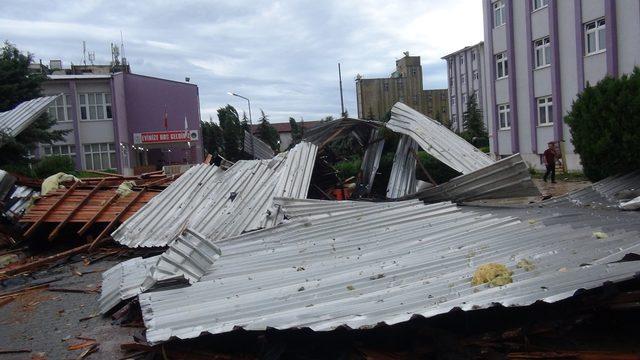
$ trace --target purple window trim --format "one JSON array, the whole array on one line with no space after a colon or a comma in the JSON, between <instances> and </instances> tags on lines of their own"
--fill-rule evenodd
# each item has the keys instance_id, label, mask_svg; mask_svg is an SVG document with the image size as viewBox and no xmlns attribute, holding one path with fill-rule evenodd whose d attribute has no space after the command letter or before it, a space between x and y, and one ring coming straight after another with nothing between
<instances>
[{"instance_id":1,"label":"purple window trim","mask_svg":"<svg viewBox=\"0 0 640 360\"><path fill-rule=\"evenodd\" d=\"M69 85L72 110L72 116L74 132L75 150L76 155L75 160L75 166L76 170L82 170L82 160L84 157L84 153L82 144L80 140L80 129L78 116L77 91L76 85L75 81L70 81Z\"/></svg>"},{"instance_id":2,"label":"purple window trim","mask_svg":"<svg viewBox=\"0 0 640 360\"><path fill-rule=\"evenodd\" d=\"M607 72L609 76L618 77L618 60L617 37L617 13L615 0L605 0L605 10L606 32L606 46L607 50L606 52Z\"/></svg>"},{"instance_id":3,"label":"purple window trim","mask_svg":"<svg viewBox=\"0 0 640 360\"><path fill-rule=\"evenodd\" d=\"M498 129L499 125L498 123L496 99L495 86L496 77L495 70L495 56L493 52L493 17L491 0L485 0L485 11L489 21L485 21L485 55L485 59L491 63L488 64L489 70L489 75L488 79L489 85L489 92L488 101L493 115L492 124L493 122L492 130L494 155L499 158L500 150L499 152Z\"/></svg>"},{"instance_id":4,"label":"purple window trim","mask_svg":"<svg viewBox=\"0 0 640 360\"><path fill-rule=\"evenodd\" d=\"M117 172L121 174L123 173L123 166L121 156L121 150L118 125L117 104L114 80L113 74L110 79L111 102L112 112L112 120L114 132L114 143L116 159L117 168ZM125 80L123 76L123 85Z\"/></svg>"},{"instance_id":5,"label":"purple window trim","mask_svg":"<svg viewBox=\"0 0 640 360\"><path fill-rule=\"evenodd\" d=\"M585 44L584 33L584 25L582 19L582 0L574 0L575 31L576 47L576 59L577 71L578 93L581 93L584 89L585 84L584 61L585 50L584 48Z\"/></svg>"},{"instance_id":6,"label":"purple window trim","mask_svg":"<svg viewBox=\"0 0 640 360\"><path fill-rule=\"evenodd\" d=\"M527 51L527 71L529 99L529 114L530 122L531 144L532 154L538 154L537 143L537 109L535 95L535 88L533 70L533 57L534 57L532 33L532 20L531 16L532 12L532 1L525 1L526 17L525 27L526 29L526 40L529 45Z\"/></svg>"},{"instance_id":7,"label":"purple window trim","mask_svg":"<svg viewBox=\"0 0 640 360\"><path fill-rule=\"evenodd\" d=\"M554 139L557 141L563 141L563 135L562 103L561 82L561 74L559 50L558 23L557 0L550 0L549 5L549 13L550 35L551 46L552 50L551 63L552 92L554 127Z\"/></svg>"},{"instance_id":8,"label":"purple window trim","mask_svg":"<svg viewBox=\"0 0 640 360\"><path fill-rule=\"evenodd\" d=\"M507 60L509 64L509 71L508 86L511 122L511 152L514 154L519 152L519 137L518 114L517 99L516 76L516 65L515 56L514 35L513 12L513 0L506 0L507 18L506 28L507 44Z\"/></svg>"}]
</instances>

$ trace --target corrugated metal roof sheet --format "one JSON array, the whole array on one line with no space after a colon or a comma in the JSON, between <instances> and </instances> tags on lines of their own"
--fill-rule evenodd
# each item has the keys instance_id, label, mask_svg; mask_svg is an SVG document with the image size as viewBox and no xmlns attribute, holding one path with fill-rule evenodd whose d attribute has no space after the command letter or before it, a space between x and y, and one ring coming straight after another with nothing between
<instances>
[{"instance_id":1,"label":"corrugated metal roof sheet","mask_svg":"<svg viewBox=\"0 0 640 360\"><path fill-rule=\"evenodd\" d=\"M618 206L621 200L628 200L640 195L640 169L627 174L609 177L584 188L576 191L571 192L563 196L547 200L543 202L543 206L586 206L594 208L614 208Z\"/></svg>"},{"instance_id":2,"label":"corrugated metal roof sheet","mask_svg":"<svg viewBox=\"0 0 640 360\"><path fill-rule=\"evenodd\" d=\"M166 246L181 233L182 229L188 227L209 238L219 239L240 234L244 232L274 225L282 216L273 203L273 196L306 197L313 169L317 147L311 143L302 142L288 152L282 153L270 160L260 160L238 161L225 172L214 166L198 165L188 171L118 228L112 235L114 239L124 245L135 247Z\"/></svg>"},{"instance_id":3,"label":"corrugated metal roof sheet","mask_svg":"<svg viewBox=\"0 0 640 360\"><path fill-rule=\"evenodd\" d=\"M0 130L11 136L16 136L23 131L41 115L45 112L50 104L57 99L59 95L58 95L35 98L21 103L13 109L5 112L0 112Z\"/></svg>"},{"instance_id":4,"label":"corrugated metal roof sheet","mask_svg":"<svg viewBox=\"0 0 640 360\"><path fill-rule=\"evenodd\" d=\"M380 134L380 130L376 129L372 130L363 156L361 167L363 175L362 183L366 185L367 193L371 191L375 177L376 176L385 142L384 138Z\"/></svg>"},{"instance_id":5,"label":"corrugated metal roof sheet","mask_svg":"<svg viewBox=\"0 0 640 360\"><path fill-rule=\"evenodd\" d=\"M249 330L264 330L268 327L279 328L308 327L314 330L329 330L344 325L354 328L368 327L381 323L393 324L409 320L415 313L427 317L446 312L455 307L467 310L499 303L506 305L527 305L539 300L555 301L571 296L577 289L597 287L606 281L615 281L633 277L638 271L638 262L611 264L638 245L638 230L612 230L604 240L593 236L594 227L573 228L566 224L524 223L513 217L498 217L481 208L463 209L449 203L424 205L414 200L389 203L362 203L344 202L345 208L326 211L337 206L335 202L313 203L307 200L297 201L279 199L286 211L297 206L294 219L277 227L245 234L217 242L223 254L199 282L185 288L153 291L139 295L148 341L156 343L175 337L192 338L204 333L221 333L240 327ZM477 266L492 262L504 264L513 271L513 283L501 287L471 286L470 280ZM536 268L528 272L516 265L522 258L531 261Z\"/></svg>"},{"instance_id":6,"label":"corrugated metal roof sheet","mask_svg":"<svg viewBox=\"0 0 640 360\"><path fill-rule=\"evenodd\" d=\"M120 301L132 298L136 296L141 292L140 287L147 276L152 266L157 262L158 256L148 258L144 259L140 257L131 259L118 264L102 273L101 295L99 299L99 306L103 314L107 312L117 305Z\"/></svg>"},{"instance_id":7,"label":"corrugated metal roof sheet","mask_svg":"<svg viewBox=\"0 0 640 360\"><path fill-rule=\"evenodd\" d=\"M309 130L305 131L304 140L311 142L317 145L322 146L331 141L336 140L349 135L354 135L360 140L366 139L371 129L376 129L381 127L385 124L375 121L347 118L338 119L321 123Z\"/></svg>"},{"instance_id":8,"label":"corrugated metal roof sheet","mask_svg":"<svg viewBox=\"0 0 640 360\"><path fill-rule=\"evenodd\" d=\"M392 199L400 198L415 192L417 183L416 174L416 168L417 162L412 152L418 150L418 144L413 139L406 135L402 135L399 141L394 158L386 193L387 198Z\"/></svg>"},{"instance_id":9,"label":"corrugated metal roof sheet","mask_svg":"<svg viewBox=\"0 0 640 360\"><path fill-rule=\"evenodd\" d=\"M274 155L274 153L270 146L257 137L251 134L245 130L244 132L243 149L245 153L252 155L257 159L271 159ZM253 154L252 151L252 145L253 147Z\"/></svg>"},{"instance_id":10,"label":"corrugated metal roof sheet","mask_svg":"<svg viewBox=\"0 0 640 360\"><path fill-rule=\"evenodd\" d=\"M467 174L461 175L445 183L424 190L409 196L411 198L419 198L426 202L435 202L448 200L457 202L483 199L514 198L518 197L539 196L540 192L531 179L528 167L519 154L516 154L485 167Z\"/></svg>"},{"instance_id":11,"label":"corrugated metal roof sheet","mask_svg":"<svg viewBox=\"0 0 640 360\"><path fill-rule=\"evenodd\" d=\"M472 172L492 164L493 160L487 155L436 121L431 119L402 103L397 102L391 110L391 119L386 125L389 129L412 137L420 146L425 151L450 167L464 174Z\"/></svg>"}]
</instances>

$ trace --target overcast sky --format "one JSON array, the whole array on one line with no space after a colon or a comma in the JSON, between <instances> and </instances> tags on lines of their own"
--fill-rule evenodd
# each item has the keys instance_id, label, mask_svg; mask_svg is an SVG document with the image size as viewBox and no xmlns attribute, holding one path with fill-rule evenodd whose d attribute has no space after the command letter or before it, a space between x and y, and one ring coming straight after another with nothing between
<instances>
[{"instance_id":1,"label":"overcast sky","mask_svg":"<svg viewBox=\"0 0 640 360\"><path fill-rule=\"evenodd\" d=\"M357 115L354 78L358 73L367 78L386 77L394 70L396 60L405 51L421 56L425 88L446 88L446 66L442 56L483 39L481 0L462 0L380 1L376 0L274 1L114 1L25 1L1 0L0 5L0 37L17 45L21 50L33 53L36 60L62 59L65 66L82 63L82 40L86 41L88 50L96 52L96 63L107 63L110 59L110 42L120 43L120 31L124 34L125 54L134 73L183 81L186 76L199 86L202 118L217 120L216 109L229 103L241 111L246 109L246 101L226 95L229 90L251 98L254 121L258 118L260 108L265 110L272 122L284 122L290 116L312 120L340 113L337 62L342 63L345 104L350 115Z\"/></svg>"}]
</instances>

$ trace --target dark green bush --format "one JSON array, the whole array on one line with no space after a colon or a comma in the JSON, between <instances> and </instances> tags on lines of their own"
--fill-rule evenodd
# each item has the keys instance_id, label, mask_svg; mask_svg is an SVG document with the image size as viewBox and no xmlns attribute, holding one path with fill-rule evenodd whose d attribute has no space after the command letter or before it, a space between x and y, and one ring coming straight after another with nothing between
<instances>
[{"instance_id":1,"label":"dark green bush","mask_svg":"<svg viewBox=\"0 0 640 360\"><path fill-rule=\"evenodd\" d=\"M50 156L43 158L35 164L33 166L33 170L37 178L45 178L58 172L71 173L74 171L74 166L73 162L71 158L67 156Z\"/></svg>"},{"instance_id":2,"label":"dark green bush","mask_svg":"<svg viewBox=\"0 0 640 360\"><path fill-rule=\"evenodd\" d=\"M362 159L363 158L355 156L351 158L351 159L339 162L334 165L334 167L338 172L338 176L343 180L353 176L357 176L357 175L360 170Z\"/></svg>"},{"instance_id":3,"label":"dark green bush","mask_svg":"<svg viewBox=\"0 0 640 360\"><path fill-rule=\"evenodd\" d=\"M593 182L615 174L624 173L640 168L640 68L636 67L631 75L626 75L619 78L606 77L593 87L589 86L580 94L574 102L571 110L565 118L565 122L569 125L575 150L581 158L585 176Z\"/></svg>"}]
</instances>

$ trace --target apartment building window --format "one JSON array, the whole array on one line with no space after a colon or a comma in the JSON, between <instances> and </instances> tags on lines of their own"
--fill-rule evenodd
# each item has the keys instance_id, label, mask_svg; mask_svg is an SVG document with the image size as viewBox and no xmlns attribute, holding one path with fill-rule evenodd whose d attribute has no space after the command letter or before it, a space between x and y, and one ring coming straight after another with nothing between
<instances>
[{"instance_id":1,"label":"apartment building window","mask_svg":"<svg viewBox=\"0 0 640 360\"><path fill-rule=\"evenodd\" d=\"M472 51L471 55L472 61L473 62L475 62L476 58L476 53Z\"/></svg>"},{"instance_id":2,"label":"apartment building window","mask_svg":"<svg viewBox=\"0 0 640 360\"><path fill-rule=\"evenodd\" d=\"M451 99L450 102L452 107L455 107L456 105L456 97L454 94L452 97L451 95Z\"/></svg>"},{"instance_id":3,"label":"apartment building window","mask_svg":"<svg viewBox=\"0 0 640 360\"><path fill-rule=\"evenodd\" d=\"M498 105L498 113L500 129L510 129L510 105L506 104L501 104L503 105Z\"/></svg>"},{"instance_id":4,"label":"apartment building window","mask_svg":"<svg viewBox=\"0 0 640 360\"><path fill-rule=\"evenodd\" d=\"M548 4L549 0L532 0L533 2L533 9L534 11L542 8L548 6Z\"/></svg>"},{"instance_id":5,"label":"apartment building window","mask_svg":"<svg viewBox=\"0 0 640 360\"><path fill-rule=\"evenodd\" d=\"M463 94L462 99L462 107L466 112L468 98L466 94Z\"/></svg>"},{"instance_id":6,"label":"apartment building window","mask_svg":"<svg viewBox=\"0 0 640 360\"><path fill-rule=\"evenodd\" d=\"M81 116L81 120L108 120L112 119L111 100L111 94L107 93L85 93L79 95Z\"/></svg>"},{"instance_id":7,"label":"apartment building window","mask_svg":"<svg viewBox=\"0 0 640 360\"><path fill-rule=\"evenodd\" d=\"M505 5L503 0L499 0L493 3L493 9L494 27L498 27L504 25L506 21L505 16Z\"/></svg>"},{"instance_id":8,"label":"apartment building window","mask_svg":"<svg viewBox=\"0 0 640 360\"><path fill-rule=\"evenodd\" d=\"M587 55L597 53L606 50L606 35L605 37L606 28L605 19L600 19L585 24L585 35L586 47Z\"/></svg>"},{"instance_id":9,"label":"apartment building window","mask_svg":"<svg viewBox=\"0 0 640 360\"><path fill-rule=\"evenodd\" d=\"M60 96L49 106L48 111L49 117L59 123L62 122L68 122L72 120L72 116L71 101L70 95L63 95L65 96Z\"/></svg>"},{"instance_id":10,"label":"apartment building window","mask_svg":"<svg viewBox=\"0 0 640 360\"><path fill-rule=\"evenodd\" d=\"M400 95L399 97L399 101L404 103L405 99L403 95Z\"/></svg>"},{"instance_id":11,"label":"apartment building window","mask_svg":"<svg viewBox=\"0 0 640 360\"><path fill-rule=\"evenodd\" d=\"M67 156L71 158L75 163L75 158L76 154L75 149L75 145L70 145L64 144L62 145L43 145L43 153L45 157L50 156Z\"/></svg>"},{"instance_id":12,"label":"apartment building window","mask_svg":"<svg viewBox=\"0 0 640 360\"><path fill-rule=\"evenodd\" d=\"M416 76L417 74L417 68L412 68L411 71L412 76Z\"/></svg>"},{"instance_id":13,"label":"apartment building window","mask_svg":"<svg viewBox=\"0 0 640 360\"><path fill-rule=\"evenodd\" d=\"M466 84L466 78L465 74L461 74L460 78L461 80L461 84L464 85Z\"/></svg>"},{"instance_id":14,"label":"apartment building window","mask_svg":"<svg viewBox=\"0 0 640 360\"><path fill-rule=\"evenodd\" d=\"M550 41L549 37L547 37L534 41L535 64L536 68L541 68L547 66L551 64L551 54Z\"/></svg>"},{"instance_id":15,"label":"apartment building window","mask_svg":"<svg viewBox=\"0 0 640 360\"><path fill-rule=\"evenodd\" d=\"M97 170L112 169L116 167L116 157L114 144L110 143L96 143L92 144L85 144L84 147L85 161L86 169L91 170Z\"/></svg>"},{"instance_id":16,"label":"apartment building window","mask_svg":"<svg viewBox=\"0 0 640 360\"><path fill-rule=\"evenodd\" d=\"M537 99L538 120L538 125L548 125L553 124L552 105L552 97L548 96Z\"/></svg>"},{"instance_id":17,"label":"apartment building window","mask_svg":"<svg viewBox=\"0 0 640 360\"><path fill-rule=\"evenodd\" d=\"M388 81L384 81L383 84L383 91L387 92L388 90L389 92L389 85Z\"/></svg>"},{"instance_id":18,"label":"apartment building window","mask_svg":"<svg viewBox=\"0 0 640 360\"><path fill-rule=\"evenodd\" d=\"M479 72L476 70L474 70L472 74L474 80L479 80Z\"/></svg>"},{"instance_id":19,"label":"apartment building window","mask_svg":"<svg viewBox=\"0 0 640 360\"><path fill-rule=\"evenodd\" d=\"M508 61L506 53L502 53L495 56L496 60L496 75L497 79L501 79L507 77L508 75Z\"/></svg>"},{"instance_id":20,"label":"apartment building window","mask_svg":"<svg viewBox=\"0 0 640 360\"><path fill-rule=\"evenodd\" d=\"M464 63L464 55L460 55L459 58L460 65L463 65Z\"/></svg>"}]
</instances>

